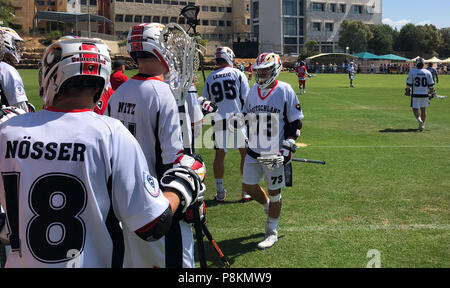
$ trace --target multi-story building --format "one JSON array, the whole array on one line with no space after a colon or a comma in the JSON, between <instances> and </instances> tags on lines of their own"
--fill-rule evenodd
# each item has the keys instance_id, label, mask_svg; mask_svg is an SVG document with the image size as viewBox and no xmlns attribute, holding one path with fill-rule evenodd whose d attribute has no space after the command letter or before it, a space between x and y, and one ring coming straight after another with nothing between
<instances>
[{"instance_id":1,"label":"multi-story building","mask_svg":"<svg viewBox=\"0 0 450 288\"><path fill-rule=\"evenodd\" d=\"M367 24L382 24L382 0L251 0L251 26L252 32L258 35L260 43L259 51L273 51L282 54L297 54L301 52L305 43L312 40L318 41L319 51L324 53L337 52L344 52L346 47L340 47L338 43L340 26L344 19L351 21L360 20Z\"/></svg>"},{"instance_id":2,"label":"multi-story building","mask_svg":"<svg viewBox=\"0 0 450 288\"><path fill-rule=\"evenodd\" d=\"M193 0L189 1L167 0L112 0L110 6L111 19L114 23L114 33L119 37L123 37L128 31L131 26L141 23L158 22L164 24L175 22L188 29L185 17L180 16L181 9L188 4L199 6L200 10L198 16L199 21L196 30L207 42L207 54L211 55L214 51L215 47L222 46L231 46L235 35L245 34L250 32L250 0Z\"/></svg>"}]
</instances>

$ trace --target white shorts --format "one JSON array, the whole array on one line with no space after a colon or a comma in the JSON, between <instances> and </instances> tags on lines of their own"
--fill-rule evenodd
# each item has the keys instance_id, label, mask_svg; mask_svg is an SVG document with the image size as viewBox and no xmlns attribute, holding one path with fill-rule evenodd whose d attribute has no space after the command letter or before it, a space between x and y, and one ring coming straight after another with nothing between
<instances>
[{"instance_id":1,"label":"white shorts","mask_svg":"<svg viewBox=\"0 0 450 288\"><path fill-rule=\"evenodd\" d=\"M285 179L284 166L279 167L273 170L270 169L265 165L259 163L254 159L248 155L246 155L243 171L242 182L248 185L257 185L264 177L268 189L273 190L277 190L285 187Z\"/></svg>"},{"instance_id":2,"label":"white shorts","mask_svg":"<svg viewBox=\"0 0 450 288\"><path fill-rule=\"evenodd\" d=\"M247 130L246 126L234 128L232 125L228 124L224 128L220 125L216 125L219 127L215 127L213 136L214 144L214 149L223 149L226 153L230 149L246 148Z\"/></svg>"},{"instance_id":3,"label":"white shorts","mask_svg":"<svg viewBox=\"0 0 450 288\"><path fill-rule=\"evenodd\" d=\"M411 107L417 109L424 108L428 107L430 102L428 97L411 97Z\"/></svg>"}]
</instances>

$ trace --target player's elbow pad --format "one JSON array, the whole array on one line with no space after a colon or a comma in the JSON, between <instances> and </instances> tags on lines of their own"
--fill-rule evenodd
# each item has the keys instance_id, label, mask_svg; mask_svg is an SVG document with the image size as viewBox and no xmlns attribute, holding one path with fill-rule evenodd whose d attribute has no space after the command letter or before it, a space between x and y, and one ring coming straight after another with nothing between
<instances>
[{"instance_id":1,"label":"player's elbow pad","mask_svg":"<svg viewBox=\"0 0 450 288\"><path fill-rule=\"evenodd\" d=\"M169 230L171 226L172 222L172 211L170 205L168 207L158 218L137 230L135 232L140 238L144 240L149 242L158 240L166 234Z\"/></svg>"},{"instance_id":2,"label":"player's elbow pad","mask_svg":"<svg viewBox=\"0 0 450 288\"><path fill-rule=\"evenodd\" d=\"M299 119L298 119L286 125L285 132L285 139L291 138L296 139L300 136L300 131L302 128L302 121Z\"/></svg>"}]
</instances>

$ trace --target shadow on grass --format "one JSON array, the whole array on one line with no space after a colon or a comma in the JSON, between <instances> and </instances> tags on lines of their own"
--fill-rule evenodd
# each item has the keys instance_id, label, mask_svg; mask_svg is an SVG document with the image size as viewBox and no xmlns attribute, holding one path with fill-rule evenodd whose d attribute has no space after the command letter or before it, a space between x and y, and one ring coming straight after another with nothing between
<instances>
[{"instance_id":1,"label":"shadow on grass","mask_svg":"<svg viewBox=\"0 0 450 288\"><path fill-rule=\"evenodd\" d=\"M209 207L213 207L219 205L226 205L230 204L243 203L241 200L231 201L226 201L220 202L220 203L213 199L214 200L206 200L204 201L207 208Z\"/></svg>"},{"instance_id":2,"label":"shadow on grass","mask_svg":"<svg viewBox=\"0 0 450 288\"><path fill-rule=\"evenodd\" d=\"M222 252L228 259L232 266L236 258L248 253L253 252L258 249L257 246L258 242L263 240L264 233L257 233L252 235L241 237L233 239L225 240L219 242L215 239L218 246ZM222 268L225 267L220 258L218 253L205 236L204 242L205 250L206 257L208 261L212 262L211 268L212 267ZM242 243L252 239L256 240L248 243Z\"/></svg>"},{"instance_id":3,"label":"shadow on grass","mask_svg":"<svg viewBox=\"0 0 450 288\"><path fill-rule=\"evenodd\" d=\"M379 132L384 133L404 133L417 132L420 130L416 129L399 129L385 128L387 129L379 130Z\"/></svg>"}]
</instances>

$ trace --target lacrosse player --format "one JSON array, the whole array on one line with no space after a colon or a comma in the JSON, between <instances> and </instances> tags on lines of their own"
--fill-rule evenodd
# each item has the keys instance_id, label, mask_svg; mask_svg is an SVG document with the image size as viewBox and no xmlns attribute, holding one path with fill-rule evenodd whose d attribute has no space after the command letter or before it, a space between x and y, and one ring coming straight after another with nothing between
<instances>
[{"instance_id":1,"label":"lacrosse player","mask_svg":"<svg viewBox=\"0 0 450 288\"><path fill-rule=\"evenodd\" d=\"M171 168L183 150L180 121L177 105L173 94L168 84L164 82L169 70L168 59L159 42L160 35L165 26L158 23L143 23L130 29L127 39L127 48L130 55L138 65L139 73L121 85L115 92L109 102L109 115L122 121L135 137L143 149L151 174L160 180L166 170ZM194 267L194 262L192 225L184 220L184 213L178 211L174 217L173 224L168 234L158 241L147 243L132 233L125 233L126 239L133 252L125 261L126 267L160 267L185 268Z\"/></svg>"},{"instance_id":2,"label":"lacrosse player","mask_svg":"<svg viewBox=\"0 0 450 288\"><path fill-rule=\"evenodd\" d=\"M127 129L117 120L97 114L92 110L109 80L111 67L109 53L103 42L93 39L80 38L58 41L47 48L41 61L40 85L45 108L36 113L29 113L15 117L0 126L0 203L6 210L8 235L11 248L6 267L122 267L124 254L129 247L125 246L119 220L123 228L144 241L153 241L163 236L171 225L173 214L179 209L186 209L198 200L202 201L204 191L198 176L188 168L179 167L167 171L159 186L157 180L150 175L144 155L138 143Z\"/></svg>"},{"instance_id":3,"label":"lacrosse player","mask_svg":"<svg viewBox=\"0 0 450 288\"><path fill-rule=\"evenodd\" d=\"M353 88L354 88L353 82L354 80L354 76L356 72L355 67L355 65L353 61L351 61L348 66L347 70L350 82L350 87Z\"/></svg>"},{"instance_id":4,"label":"lacrosse player","mask_svg":"<svg viewBox=\"0 0 450 288\"><path fill-rule=\"evenodd\" d=\"M257 201L263 205L268 216L265 231L265 239L258 244L258 248L263 249L273 246L278 241L277 232L278 222L281 210L281 190L285 185L284 165L289 164L297 148L295 140L301 133L303 114L296 94L290 85L277 79L282 68L282 64L279 55L272 53L262 53L256 60L254 66L256 84L250 90L244 109L246 116L250 123L249 141L242 179L243 190L247 192ZM278 157L281 161L278 166L267 166L259 162L258 158L271 155ZM268 196L258 183L264 178L268 188ZM263 140L270 138L269 143Z\"/></svg>"},{"instance_id":5,"label":"lacrosse player","mask_svg":"<svg viewBox=\"0 0 450 288\"><path fill-rule=\"evenodd\" d=\"M416 58L416 68L412 69L409 74L406 82L406 86L405 95L411 97L411 105L413 113L418 123L418 130L422 132L425 128L425 123L427 115L426 113L426 109L429 105L429 100L437 95L434 88L434 84L433 76L431 72L424 68L425 63L423 57Z\"/></svg>"},{"instance_id":6,"label":"lacrosse player","mask_svg":"<svg viewBox=\"0 0 450 288\"><path fill-rule=\"evenodd\" d=\"M302 94L306 94L306 75L307 77L311 77L311 75L307 72L307 68L305 63L304 61L300 61L296 67L296 72L298 77L300 93L302 96Z\"/></svg>"},{"instance_id":7,"label":"lacrosse player","mask_svg":"<svg viewBox=\"0 0 450 288\"><path fill-rule=\"evenodd\" d=\"M1 105L8 106L14 106L21 109L26 112L34 112L35 110L34 106L28 102L23 83L18 71L13 67L20 62L23 40L13 29L5 27L0 27L0 97Z\"/></svg>"},{"instance_id":8,"label":"lacrosse player","mask_svg":"<svg viewBox=\"0 0 450 288\"><path fill-rule=\"evenodd\" d=\"M431 63L428 63L428 67L426 69L431 72L431 73L433 77L434 82L437 84L439 83L438 71L433 67L433 63L429 62Z\"/></svg>"},{"instance_id":9,"label":"lacrosse player","mask_svg":"<svg viewBox=\"0 0 450 288\"><path fill-rule=\"evenodd\" d=\"M228 148L238 148L240 152L241 158L240 169L242 174L246 151L244 139L247 137L245 127L233 130L231 126L226 124L233 122L233 118L237 114L241 113L249 90L249 85L245 74L238 69L233 68L234 53L229 47L218 47L214 57L219 68L211 73L205 82L203 92L203 97L207 100L214 102L218 107L218 112L213 115L214 143L216 151L213 167L217 192L215 199L219 203L224 201L226 197L226 190L224 187L224 161ZM251 200L250 196L242 190L242 202L246 202ZM233 143L227 143L233 141Z\"/></svg>"}]
</instances>

